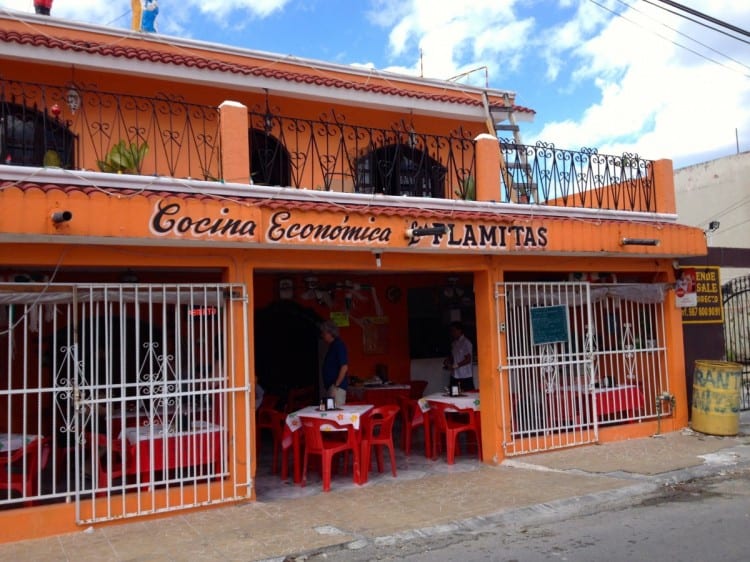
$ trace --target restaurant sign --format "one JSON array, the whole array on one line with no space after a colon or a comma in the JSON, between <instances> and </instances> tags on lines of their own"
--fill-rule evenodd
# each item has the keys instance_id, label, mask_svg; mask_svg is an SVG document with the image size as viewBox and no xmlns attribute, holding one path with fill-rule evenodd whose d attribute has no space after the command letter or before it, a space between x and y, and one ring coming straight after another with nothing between
<instances>
[{"instance_id":1,"label":"restaurant sign","mask_svg":"<svg viewBox=\"0 0 750 562\"><path fill-rule=\"evenodd\" d=\"M408 228L400 217L352 214L332 214L327 217L322 213L299 212L279 210L262 217L256 209L237 206L201 206L187 205L179 201L160 200L154 206L149 225L152 234L159 236L200 239L230 239L239 242L267 242L276 244L384 247L420 247L470 249L545 248L548 243L548 232L545 226L525 224L504 224L473 222L439 222L419 223L414 220ZM431 234L424 236L409 235L409 231L427 229Z\"/></svg>"},{"instance_id":2,"label":"restaurant sign","mask_svg":"<svg viewBox=\"0 0 750 562\"><path fill-rule=\"evenodd\" d=\"M360 244L384 246L399 246L405 239L407 247L420 245L425 246L468 249L473 248L496 248L519 247L527 248L544 247L548 244L547 228L542 226L495 224L434 222L422 224L413 221L409 229L403 226L403 231L391 221L379 223L377 217L371 216L363 220L355 216L345 215L339 224L310 221L308 217L298 218L290 211L279 211L271 215L266 235L267 241L274 242L336 244ZM430 234L426 236L407 236L408 230L414 231L420 228L429 230Z\"/></svg>"},{"instance_id":3,"label":"restaurant sign","mask_svg":"<svg viewBox=\"0 0 750 562\"><path fill-rule=\"evenodd\" d=\"M682 311L682 319L684 324L723 323L723 312L721 288L718 266L691 266L679 268L680 274L675 286L676 302Z\"/></svg>"}]
</instances>

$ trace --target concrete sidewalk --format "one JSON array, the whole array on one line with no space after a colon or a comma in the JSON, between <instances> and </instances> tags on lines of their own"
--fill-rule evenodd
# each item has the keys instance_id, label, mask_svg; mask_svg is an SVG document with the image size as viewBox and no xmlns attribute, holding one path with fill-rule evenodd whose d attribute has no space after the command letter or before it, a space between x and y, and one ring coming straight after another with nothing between
<instances>
[{"instance_id":1,"label":"concrete sidewalk","mask_svg":"<svg viewBox=\"0 0 750 562\"><path fill-rule=\"evenodd\" d=\"M668 482L683 481L735 467L750 466L750 411L742 414L740 433L733 437L710 436L686 430L648 438L557 451L515 458L495 467L478 464L474 459L463 458L452 468L442 460L434 461L445 472L416 476L407 466L395 479L390 476L374 479L365 486L334 487L329 494L315 493L288 499L264 500L155 520L89 529L76 534L0 546L0 560L152 561L163 560L257 560L278 559L335 547L356 548L369 542L391 544L417 536L425 536L510 522L529 522L630 504Z\"/></svg>"}]
</instances>

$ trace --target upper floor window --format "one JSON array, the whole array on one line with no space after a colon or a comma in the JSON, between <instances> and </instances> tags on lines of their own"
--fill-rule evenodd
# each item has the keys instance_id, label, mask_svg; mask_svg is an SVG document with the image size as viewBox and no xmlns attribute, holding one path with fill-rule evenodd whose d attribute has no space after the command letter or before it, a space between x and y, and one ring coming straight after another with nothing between
<instances>
[{"instance_id":1,"label":"upper floor window","mask_svg":"<svg viewBox=\"0 0 750 562\"><path fill-rule=\"evenodd\" d=\"M5 164L33 166L54 166L66 168L74 168L74 156L75 136L68 128L66 124L38 110L13 103L0 103L0 161Z\"/></svg>"},{"instance_id":2,"label":"upper floor window","mask_svg":"<svg viewBox=\"0 0 750 562\"><path fill-rule=\"evenodd\" d=\"M249 133L250 157L250 176L254 184L281 186L290 186L290 158L287 150L274 136L261 130L251 129Z\"/></svg>"},{"instance_id":3,"label":"upper floor window","mask_svg":"<svg viewBox=\"0 0 750 562\"><path fill-rule=\"evenodd\" d=\"M445 184L446 168L423 151L404 144L395 144L376 149L357 160L357 193L381 193L389 195L397 195L441 198L445 198Z\"/></svg>"}]
</instances>

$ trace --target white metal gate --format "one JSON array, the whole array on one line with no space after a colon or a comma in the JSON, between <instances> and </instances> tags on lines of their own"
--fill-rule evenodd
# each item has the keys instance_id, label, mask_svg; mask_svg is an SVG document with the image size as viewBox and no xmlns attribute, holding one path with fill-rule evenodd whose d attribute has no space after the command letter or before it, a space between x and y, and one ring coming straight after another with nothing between
<instances>
[{"instance_id":1,"label":"white metal gate","mask_svg":"<svg viewBox=\"0 0 750 562\"><path fill-rule=\"evenodd\" d=\"M665 286L657 284L592 285L588 283L528 283L496 284L496 295L500 343L506 361L500 366L501 390L510 399L503 401L504 447L508 456L596 442L600 426L670 415L674 399L668 389L663 302Z\"/></svg>"},{"instance_id":2,"label":"white metal gate","mask_svg":"<svg viewBox=\"0 0 750 562\"><path fill-rule=\"evenodd\" d=\"M25 486L16 486L9 476L0 485L0 504L21 505L75 500L77 522L84 523L150 514L246 497L250 481L250 459L238 463L237 448L250 455L250 394L246 291L243 285L217 284L212 285L0 284L0 355L7 373L0 395L4 413L0 435L0 461L15 462L15 473L22 473Z\"/></svg>"}]
</instances>

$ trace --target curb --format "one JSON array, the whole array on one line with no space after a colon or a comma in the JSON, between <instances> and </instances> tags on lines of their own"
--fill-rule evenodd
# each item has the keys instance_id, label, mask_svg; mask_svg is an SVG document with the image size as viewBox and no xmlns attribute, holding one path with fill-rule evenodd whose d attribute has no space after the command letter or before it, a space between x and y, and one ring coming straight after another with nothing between
<instances>
[{"instance_id":1,"label":"curb","mask_svg":"<svg viewBox=\"0 0 750 562\"><path fill-rule=\"evenodd\" d=\"M625 508L639 503L665 486L708 477L731 471L750 468L750 445L741 445L703 456L705 464L653 475L628 475L629 478L637 478L636 483L612 490L581 495L518 508L509 508L485 515L471 517L445 524L418 528L394 534L369 538L363 536L321 548L307 550L281 557L265 559L260 562L286 562L307 560L331 552L342 552L361 549L370 546L394 546L411 540L434 538L457 533L474 533L496 527L521 526L546 523L575 516L591 515L605 510ZM583 473L593 477L609 477L624 478L621 473ZM531 468L516 465L517 470L526 470Z\"/></svg>"}]
</instances>

